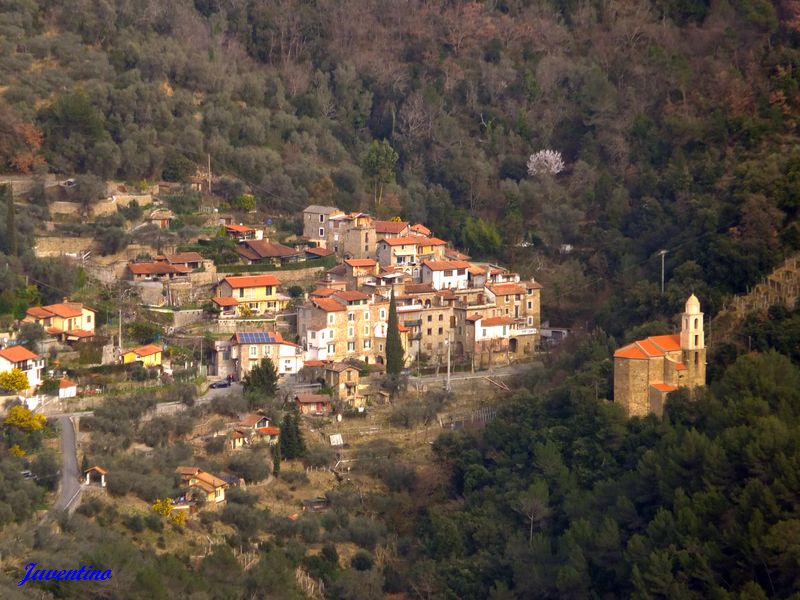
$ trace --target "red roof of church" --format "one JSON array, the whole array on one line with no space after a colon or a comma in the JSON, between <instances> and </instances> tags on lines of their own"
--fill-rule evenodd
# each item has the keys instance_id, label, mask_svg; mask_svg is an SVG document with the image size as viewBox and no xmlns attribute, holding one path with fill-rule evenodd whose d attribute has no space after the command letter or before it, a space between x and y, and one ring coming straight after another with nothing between
<instances>
[{"instance_id":1,"label":"red roof of church","mask_svg":"<svg viewBox=\"0 0 800 600\"><path fill-rule=\"evenodd\" d=\"M663 356L668 352L678 351L681 349L680 342L680 334L674 334L670 335L651 336L643 340L636 341L621 348L615 352L614 358L645 359Z\"/></svg>"},{"instance_id":2,"label":"red roof of church","mask_svg":"<svg viewBox=\"0 0 800 600\"><path fill-rule=\"evenodd\" d=\"M663 383L656 383L650 385L659 391L667 393L670 392L675 391L677 388L671 385Z\"/></svg>"}]
</instances>

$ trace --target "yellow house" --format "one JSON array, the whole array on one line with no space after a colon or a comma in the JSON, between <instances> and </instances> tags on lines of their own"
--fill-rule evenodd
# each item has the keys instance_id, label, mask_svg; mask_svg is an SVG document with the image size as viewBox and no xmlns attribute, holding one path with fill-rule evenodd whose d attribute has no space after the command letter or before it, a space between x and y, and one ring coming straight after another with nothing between
<instances>
[{"instance_id":1,"label":"yellow house","mask_svg":"<svg viewBox=\"0 0 800 600\"><path fill-rule=\"evenodd\" d=\"M289 301L288 297L278 292L280 282L274 275L258 275L254 276L229 276L220 281L217 287L217 298L232 298L237 301L239 314L259 314L279 312L285 309Z\"/></svg>"},{"instance_id":2,"label":"yellow house","mask_svg":"<svg viewBox=\"0 0 800 600\"><path fill-rule=\"evenodd\" d=\"M43 327L47 333L66 342L93 338L95 330L95 311L78 302L66 302L44 306L31 307L26 312L26 316L22 322L35 323Z\"/></svg>"},{"instance_id":3,"label":"yellow house","mask_svg":"<svg viewBox=\"0 0 800 600\"><path fill-rule=\"evenodd\" d=\"M175 471L180 477L183 484L187 487L188 495L199 496L203 498L208 506L212 507L225 501L225 491L228 487L228 483L221 479L196 467L178 466Z\"/></svg>"},{"instance_id":4,"label":"yellow house","mask_svg":"<svg viewBox=\"0 0 800 600\"><path fill-rule=\"evenodd\" d=\"M150 344L127 351L123 353L123 363L127 364L135 362L141 362L145 367L160 366L162 359L162 351L161 347Z\"/></svg>"}]
</instances>

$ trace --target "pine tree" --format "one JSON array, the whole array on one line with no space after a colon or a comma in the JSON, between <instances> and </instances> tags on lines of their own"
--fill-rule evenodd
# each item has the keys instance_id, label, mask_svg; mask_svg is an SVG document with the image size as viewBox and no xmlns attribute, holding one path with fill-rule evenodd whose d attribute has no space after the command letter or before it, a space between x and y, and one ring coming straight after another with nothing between
<instances>
[{"instance_id":1,"label":"pine tree","mask_svg":"<svg viewBox=\"0 0 800 600\"><path fill-rule=\"evenodd\" d=\"M386 358L387 374L391 377L398 377L402 370L404 363L404 352L400 337L398 316L394 289L392 289L389 309L387 334L386 343Z\"/></svg>"},{"instance_id":2,"label":"pine tree","mask_svg":"<svg viewBox=\"0 0 800 600\"><path fill-rule=\"evenodd\" d=\"M277 384L278 378L277 371L272 361L268 358L264 358L259 364L252 368L250 372L243 380L243 388L245 393L257 393L262 394L268 397L274 397L277 391Z\"/></svg>"},{"instance_id":3,"label":"pine tree","mask_svg":"<svg viewBox=\"0 0 800 600\"><path fill-rule=\"evenodd\" d=\"M276 444L272 449L273 467L273 471L272 469L273 476L278 477L280 473L281 461L281 449L280 444Z\"/></svg>"}]
</instances>

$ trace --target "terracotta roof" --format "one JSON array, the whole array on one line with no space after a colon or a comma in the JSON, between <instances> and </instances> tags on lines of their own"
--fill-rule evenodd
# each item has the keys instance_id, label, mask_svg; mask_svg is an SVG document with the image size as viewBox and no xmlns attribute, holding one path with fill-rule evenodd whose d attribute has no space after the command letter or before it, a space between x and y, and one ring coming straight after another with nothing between
<instances>
[{"instance_id":1,"label":"terracotta roof","mask_svg":"<svg viewBox=\"0 0 800 600\"><path fill-rule=\"evenodd\" d=\"M128 263L127 268L133 273L137 275L155 275L178 274L186 274L192 272L189 267L178 265L172 265L165 262L142 262L140 263Z\"/></svg>"},{"instance_id":2,"label":"terracotta roof","mask_svg":"<svg viewBox=\"0 0 800 600\"><path fill-rule=\"evenodd\" d=\"M481 314L476 313L474 314L466 317L466 320L469 321L474 322L479 320L483 318Z\"/></svg>"},{"instance_id":3,"label":"terracotta roof","mask_svg":"<svg viewBox=\"0 0 800 600\"><path fill-rule=\"evenodd\" d=\"M126 351L125 354L132 352L138 356L143 357L153 355L157 353L162 352L162 348L158 346L152 344L148 344L134 349Z\"/></svg>"},{"instance_id":4,"label":"terracotta roof","mask_svg":"<svg viewBox=\"0 0 800 600\"><path fill-rule=\"evenodd\" d=\"M267 427L263 427L257 428L257 431L262 434L265 435L275 436L280 434L280 428L273 426L269 426Z\"/></svg>"},{"instance_id":5,"label":"terracotta roof","mask_svg":"<svg viewBox=\"0 0 800 600\"><path fill-rule=\"evenodd\" d=\"M362 292L356 291L338 291L333 295L338 299L348 302L362 300L366 300L370 298L370 296Z\"/></svg>"},{"instance_id":6,"label":"terracotta roof","mask_svg":"<svg viewBox=\"0 0 800 600\"><path fill-rule=\"evenodd\" d=\"M95 472L99 473L105 476L108 472L100 467L96 465L92 467L85 470L84 473Z\"/></svg>"},{"instance_id":7,"label":"terracotta roof","mask_svg":"<svg viewBox=\"0 0 800 600\"><path fill-rule=\"evenodd\" d=\"M82 314L82 304L78 303L59 303L42 307L43 309L48 311L57 316L64 318L80 317Z\"/></svg>"},{"instance_id":8,"label":"terracotta roof","mask_svg":"<svg viewBox=\"0 0 800 600\"><path fill-rule=\"evenodd\" d=\"M38 355L21 346L17 345L8 347L0 351L0 357L1 357L13 363L29 360L34 360L39 359Z\"/></svg>"},{"instance_id":9,"label":"terracotta roof","mask_svg":"<svg viewBox=\"0 0 800 600\"><path fill-rule=\"evenodd\" d=\"M429 245L436 246L440 246L448 244L446 241L435 237L426 238L422 237L419 245L427 246Z\"/></svg>"},{"instance_id":10,"label":"terracotta roof","mask_svg":"<svg viewBox=\"0 0 800 600\"><path fill-rule=\"evenodd\" d=\"M467 269L471 266L467 262L461 261L454 261L448 260L436 261L424 260L422 265L432 271L439 271L461 269Z\"/></svg>"},{"instance_id":11,"label":"terracotta roof","mask_svg":"<svg viewBox=\"0 0 800 600\"><path fill-rule=\"evenodd\" d=\"M655 383L650 386L661 392L667 393L674 391L678 388L669 384L661 383Z\"/></svg>"},{"instance_id":12,"label":"terracotta roof","mask_svg":"<svg viewBox=\"0 0 800 600\"><path fill-rule=\"evenodd\" d=\"M54 314L40 306L35 307L31 307L27 309L26 314L35 318L50 318Z\"/></svg>"},{"instance_id":13,"label":"terracotta roof","mask_svg":"<svg viewBox=\"0 0 800 600\"><path fill-rule=\"evenodd\" d=\"M334 254L333 250L327 248L315 247L305 249L305 253L323 257L329 256Z\"/></svg>"},{"instance_id":14,"label":"terracotta roof","mask_svg":"<svg viewBox=\"0 0 800 600\"><path fill-rule=\"evenodd\" d=\"M300 254L298 250L279 243L270 242L263 240L251 240L244 242L244 246L249 250L256 254L260 258L277 258L293 256ZM240 247L237 251L245 249Z\"/></svg>"},{"instance_id":15,"label":"terracotta roof","mask_svg":"<svg viewBox=\"0 0 800 600\"><path fill-rule=\"evenodd\" d=\"M330 396L323 394L304 394L302 395L297 395L295 398L297 402L304 403L329 403L331 400Z\"/></svg>"},{"instance_id":16,"label":"terracotta roof","mask_svg":"<svg viewBox=\"0 0 800 600\"><path fill-rule=\"evenodd\" d=\"M225 228L227 231L239 233L244 233L252 231L256 231L252 228L247 226L232 224L230 225L225 225Z\"/></svg>"},{"instance_id":17,"label":"terracotta roof","mask_svg":"<svg viewBox=\"0 0 800 600\"><path fill-rule=\"evenodd\" d=\"M614 358L637 359L647 359L648 357L645 353L634 344L632 344L619 349L614 353Z\"/></svg>"},{"instance_id":18,"label":"terracotta roof","mask_svg":"<svg viewBox=\"0 0 800 600\"><path fill-rule=\"evenodd\" d=\"M223 307L237 306L239 303L237 299L230 297L214 297L211 301L216 304Z\"/></svg>"},{"instance_id":19,"label":"terracotta roof","mask_svg":"<svg viewBox=\"0 0 800 600\"><path fill-rule=\"evenodd\" d=\"M502 296L514 294L526 294L526 288L518 283L500 283L487 286L490 291L496 295L500 295Z\"/></svg>"},{"instance_id":20,"label":"terracotta roof","mask_svg":"<svg viewBox=\"0 0 800 600\"><path fill-rule=\"evenodd\" d=\"M393 234L397 235L405 229L409 227L409 223L401 221L391 221L375 220L373 223L375 227L376 234Z\"/></svg>"},{"instance_id":21,"label":"terracotta roof","mask_svg":"<svg viewBox=\"0 0 800 600\"><path fill-rule=\"evenodd\" d=\"M319 360L306 360L308 361L304 361L304 366L309 367L314 367L323 366L328 363L325 362L327 361Z\"/></svg>"},{"instance_id":22,"label":"terracotta roof","mask_svg":"<svg viewBox=\"0 0 800 600\"><path fill-rule=\"evenodd\" d=\"M412 225L410 229L414 232L426 236L430 236L432 232L429 228L419 223Z\"/></svg>"},{"instance_id":23,"label":"terracotta roof","mask_svg":"<svg viewBox=\"0 0 800 600\"><path fill-rule=\"evenodd\" d=\"M222 281L226 282L233 288L242 288L266 286L276 286L280 285L280 281L273 275L257 275L253 276L231 276L225 277Z\"/></svg>"},{"instance_id":24,"label":"terracotta roof","mask_svg":"<svg viewBox=\"0 0 800 600\"><path fill-rule=\"evenodd\" d=\"M265 419L270 420L263 415L253 413L246 416L240 421L239 425L245 427L252 427L257 424L260 420Z\"/></svg>"},{"instance_id":25,"label":"terracotta roof","mask_svg":"<svg viewBox=\"0 0 800 600\"><path fill-rule=\"evenodd\" d=\"M373 259L348 259L343 262L352 267L373 267L378 263Z\"/></svg>"},{"instance_id":26,"label":"terracotta roof","mask_svg":"<svg viewBox=\"0 0 800 600\"><path fill-rule=\"evenodd\" d=\"M483 268L479 266L470 264L468 271L471 275L485 275L487 271Z\"/></svg>"},{"instance_id":27,"label":"terracotta roof","mask_svg":"<svg viewBox=\"0 0 800 600\"><path fill-rule=\"evenodd\" d=\"M649 336L647 340L665 352L681 350L680 341L680 334L675 334L671 335Z\"/></svg>"},{"instance_id":28,"label":"terracotta roof","mask_svg":"<svg viewBox=\"0 0 800 600\"><path fill-rule=\"evenodd\" d=\"M211 474L201 470L194 474L196 478L202 482L209 484L215 488L228 486L227 482Z\"/></svg>"},{"instance_id":29,"label":"terracotta roof","mask_svg":"<svg viewBox=\"0 0 800 600\"><path fill-rule=\"evenodd\" d=\"M680 351L680 334L673 334L671 335L652 336L643 340L639 340L625 346L615 352L614 357L624 358L641 359L664 356L666 352Z\"/></svg>"},{"instance_id":30,"label":"terracotta roof","mask_svg":"<svg viewBox=\"0 0 800 600\"><path fill-rule=\"evenodd\" d=\"M65 332L68 337L87 338L94 336L94 332L89 330L77 329L70 329Z\"/></svg>"},{"instance_id":31,"label":"terracotta roof","mask_svg":"<svg viewBox=\"0 0 800 600\"><path fill-rule=\"evenodd\" d=\"M164 255L163 259L170 264L185 264L191 262L203 262L203 256L197 252L183 252L181 253Z\"/></svg>"},{"instance_id":32,"label":"terracotta roof","mask_svg":"<svg viewBox=\"0 0 800 600\"><path fill-rule=\"evenodd\" d=\"M71 387L77 387L77 383L65 378L63 378L59 380L59 389L63 389Z\"/></svg>"},{"instance_id":33,"label":"terracotta roof","mask_svg":"<svg viewBox=\"0 0 800 600\"><path fill-rule=\"evenodd\" d=\"M316 298L311 301L315 306L326 312L346 311L346 306L337 301L332 298Z\"/></svg>"},{"instance_id":34,"label":"terracotta roof","mask_svg":"<svg viewBox=\"0 0 800 600\"><path fill-rule=\"evenodd\" d=\"M677 363L676 362L675 368L680 371L682 370L686 370L687 368L685 364L681 362Z\"/></svg>"},{"instance_id":35,"label":"terracotta roof","mask_svg":"<svg viewBox=\"0 0 800 600\"><path fill-rule=\"evenodd\" d=\"M543 285L539 283L534 281L527 281L529 282L524 282L526 289L543 289Z\"/></svg>"},{"instance_id":36,"label":"terracotta roof","mask_svg":"<svg viewBox=\"0 0 800 600\"><path fill-rule=\"evenodd\" d=\"M331 288L321 287L323 288L318 288L311 292L310 296L315 297L324 298L329 297L339 291Z\"/></svg>"},{"instance_id":37,"label":"terracotta roof","mask_svg":"<svg viewBox=\"0 0 800 600\"><path fill-rule=\"evenodd\" d=\"M514 321L511 317L500 316L498 317L493 317L485 318L481 320L481 326L491 326L510 325L514 323Z\"/></svg>"}]
</instances>

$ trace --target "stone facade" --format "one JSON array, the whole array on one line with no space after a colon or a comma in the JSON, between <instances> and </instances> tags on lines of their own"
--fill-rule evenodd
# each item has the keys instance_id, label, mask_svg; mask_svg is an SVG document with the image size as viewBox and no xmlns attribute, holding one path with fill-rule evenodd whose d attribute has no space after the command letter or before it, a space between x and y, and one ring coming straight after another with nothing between
<instances>
[{"instance_id":1,"label":"stone facade","mask_svg":"<svg viewBox=\"0 0 800 600\"><path fill-rule=\"evenodd\" d=\"M683 387L692 389L706 385L706 350L704 342L703 317L698 299L693 294L686 302L685 311L681 317L681 333L672 335L652 336L620 348L614 355L614 400L624 407L629 416L645 416L652 413L661 416L668 393Z\"/></svg>"}]
</instances>

